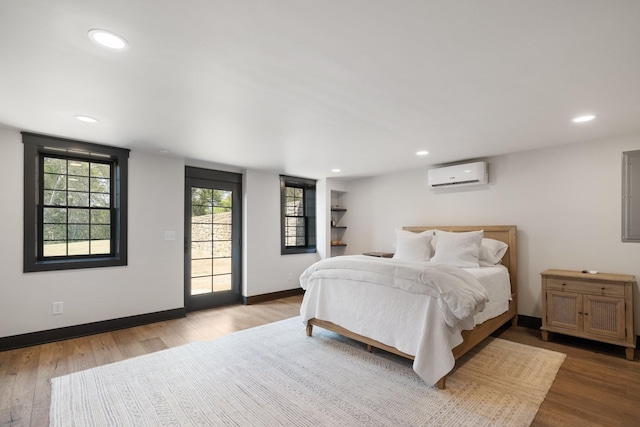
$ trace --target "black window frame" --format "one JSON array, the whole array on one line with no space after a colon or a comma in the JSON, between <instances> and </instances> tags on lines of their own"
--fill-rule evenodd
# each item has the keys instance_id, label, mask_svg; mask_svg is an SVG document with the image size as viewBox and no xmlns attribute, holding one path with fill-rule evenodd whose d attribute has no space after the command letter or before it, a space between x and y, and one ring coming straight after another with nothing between
<instances>
[{"instance_id":1,"label":"black window frame","mask_svg":"<svg viewBox=\"0 0 640 427\"><path fill-rule=\"evenodd\" d=\"M130 150L98 144L25 132L22 132L24 151L24 229L23 252L23 269L24 273L33 272L116 266L127 266L127 252L128 180L128 159ZM43 205L41 204L43 191L41 177L44 157L56 157L70 160L87 161L98 163L107 163L111 165L111 243L110 254L82 255L43 257Z\"/></svg>"},{"instance_id":2,"label":"black window frame","mask_svg":"<svg viewBox=\"0 0 640 427\"><path fill-rule=\"evenodd\" d=\"M316 253L316 244L316 180L280 175L281 217L281 255L308 253ZM304 206L305 236L305 244L297 246L286 246L286 187L300 188L303 189Z\"/></svg>"}]
</instances>

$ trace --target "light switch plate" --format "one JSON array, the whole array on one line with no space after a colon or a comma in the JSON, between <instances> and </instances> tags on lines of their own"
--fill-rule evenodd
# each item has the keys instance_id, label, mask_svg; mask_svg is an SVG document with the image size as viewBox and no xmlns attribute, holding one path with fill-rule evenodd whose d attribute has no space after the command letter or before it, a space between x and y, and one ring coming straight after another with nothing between
<instances>
[{"instance_id":1,"label":"light switch plate","mask_svg":"<svg viewBox=\"0 0 640 427\"><path fill-rule=\"evenodd\" d=\"M63 314L63 302L53 302L52 305L52 314L55 315Z\"/></svg>"}]
</instances>

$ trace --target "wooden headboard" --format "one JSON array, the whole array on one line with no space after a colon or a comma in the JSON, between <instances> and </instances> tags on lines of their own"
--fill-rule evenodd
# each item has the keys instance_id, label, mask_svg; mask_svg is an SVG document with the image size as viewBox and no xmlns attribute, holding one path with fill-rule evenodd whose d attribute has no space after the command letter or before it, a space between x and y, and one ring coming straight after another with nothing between
<instances>
[{"instance_id":1,"label":"wooden headboard","mask_svg":"<svg viewBox=\"0 0 640 427\"><path fill-rule=\"evenodd\" d=\"M512 294L515 298L517 294L517 280L518 276L517 263L517 227L513 225L494 225L490 226L411 226L403 227L404 230L415 232L422 232L428 230L439 230L453 232L460 232L484 230L484 237L502 241L508 244L509 248L503 257L502 263L509 271L511 283Z\"/></svg>"}]
</instances>

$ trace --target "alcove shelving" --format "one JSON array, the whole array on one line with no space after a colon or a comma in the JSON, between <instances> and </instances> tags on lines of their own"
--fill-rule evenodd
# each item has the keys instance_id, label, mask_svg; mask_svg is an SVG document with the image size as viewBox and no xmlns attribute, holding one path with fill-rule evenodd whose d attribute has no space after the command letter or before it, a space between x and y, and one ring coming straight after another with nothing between
<instances>
[{"instance_id":1,"label":"alcove shelving","mask_svg":"<svg viewBox=\"0 0 640 427\"><path fill-rule=\"evenodd\" d=\"M341 255L347 245L344 239L347 226L344 221L344 216L347 211L341 201L341 196L345 193L336 191L332 191L331 196L330 219L331 239L330 244L331 242L332 255Z\"/></svg>"}]
</instances>

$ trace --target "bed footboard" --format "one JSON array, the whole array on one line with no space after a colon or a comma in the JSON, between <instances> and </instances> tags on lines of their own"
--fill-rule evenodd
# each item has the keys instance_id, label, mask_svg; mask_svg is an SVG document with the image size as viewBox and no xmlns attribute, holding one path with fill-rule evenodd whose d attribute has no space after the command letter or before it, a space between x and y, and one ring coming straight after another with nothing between
<instances>
[{"instance_id":1,"label":"bed footboard","mask_svg":"<svg viewBox=\"0 0 640 427\"><path fill-rule=\"evenodd\" d=\"M307 336L312 337L313 326L316 325L328 330L334 332L362 343L366 345L368 351L372 351L374 347L406 358L412 360L416 357L400 351L393 347L384 344L372 339L352 332L342 327L331 322L321 320L313 318L308 321L306 329ZM442 377L436 384L439 390L445 389L446 383L446 377Z\"/></svg>"},{"instance_id":2,"label":"bed footboard","mask_svg":"<svg viewBox=\"0 0 640 427\"><path fill-rule=\"evenodd\" d=\"M505 324L511 322L514 326L517 319L517 314L516 309L517 305L515 299L510 302L508 311L494 318L488 320L471 330L462 331L463 342L452 350L455 361ZM306 328L306 334L311 338L314 324L315 325L362 343L366 345L368 351L372 351L374 347L411 360L415 360L415 356L402 352L397 349L370 338L355 333L334 323L314 318L308 320ZM446 385L446 375L436 383L438 389L445 389Z\"/></svg>"}]
</instances>

